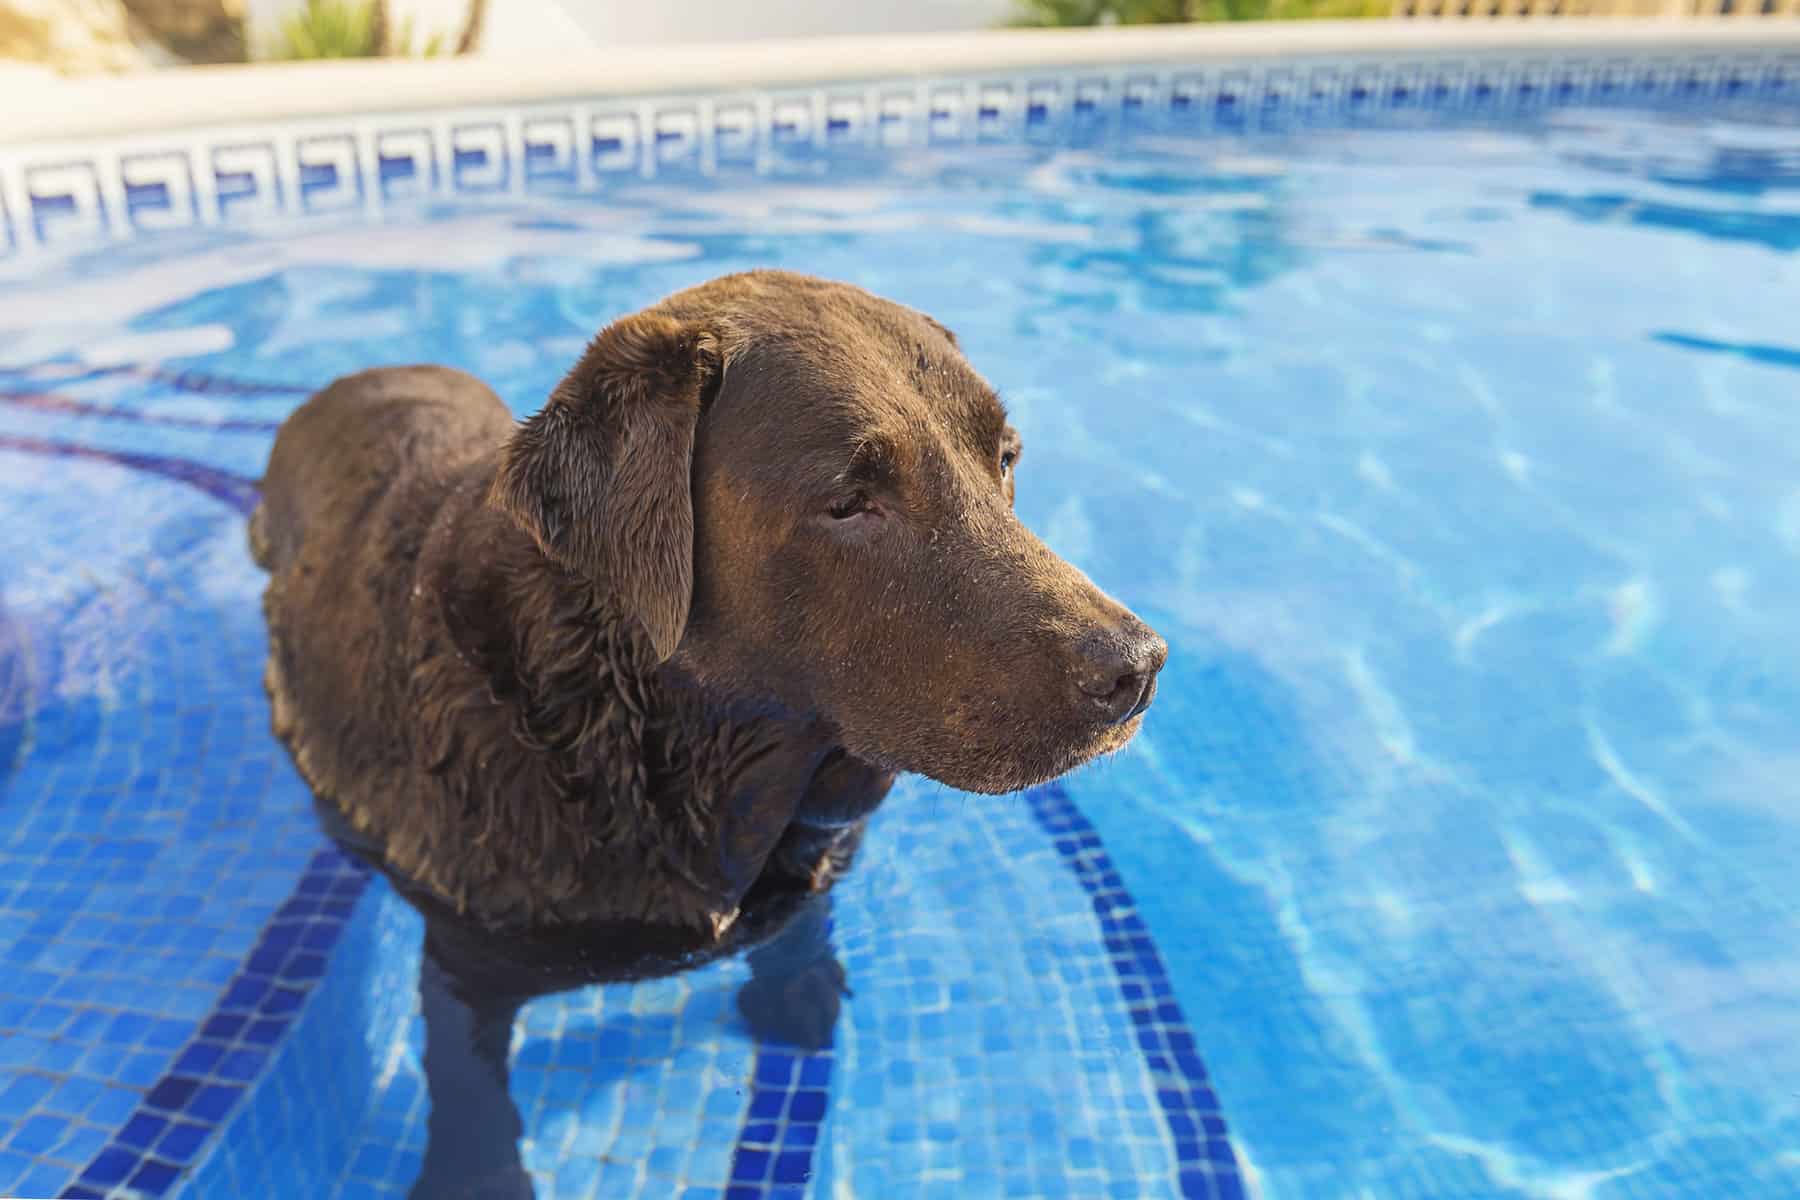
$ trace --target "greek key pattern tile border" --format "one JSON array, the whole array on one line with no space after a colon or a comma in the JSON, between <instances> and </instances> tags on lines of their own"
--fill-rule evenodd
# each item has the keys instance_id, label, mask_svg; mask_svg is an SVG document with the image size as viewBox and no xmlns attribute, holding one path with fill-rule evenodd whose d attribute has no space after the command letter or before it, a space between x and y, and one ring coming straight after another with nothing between
<instances>
[{"instance_id":1,"label":"greek key pattern tile border","mask_svg":"<svg viewBox=\"0 0 1800 1200\"><path fill-rule=\"evenodd\" d=\"M1251 133L1324 127L1517 118L1553 108L1599 107L1791 110L1800 108L1800 54L1772 52L1676 55L1282 61L873 83L865 86L559 103L379 116L136 137L114 143L0 147L0 259L45 246L98 243L162 231L326 214L373 213L420 199L603 190L629 180L770 173L797 159L874 156L923 148L1015 143L1091 144L1138 133Z\"/></svg>"}]
</instances>

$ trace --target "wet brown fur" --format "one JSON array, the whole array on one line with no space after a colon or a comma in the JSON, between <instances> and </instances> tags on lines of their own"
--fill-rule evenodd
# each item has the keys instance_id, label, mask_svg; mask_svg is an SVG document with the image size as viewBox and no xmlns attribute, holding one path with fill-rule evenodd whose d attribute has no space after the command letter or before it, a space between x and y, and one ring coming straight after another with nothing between
<instances>
[{"instance_id":1,"label":"wet brown fur","mask_svg":"<svg viewBox=\"0 0 1800 1200\"><path fill-rule=\"evenodd\" d=\"M308 400L280 429L251 528L253 551L271 576L265 599L274 726L318 798L416 899L494 928L636 931L595 976L624 977L682 965L763 937L799 896L826 888L849 862L864 822L899 770L915 770L965 789L1002 792L1037 782L1124 744L1138 723L1101 724L1070 685L1069 646L1097 638L1136 640L1162 658L1153 634L1030 535L1012 515L1005 412L936 321L853 288L784 273L761 272L715 280L606 327L536 416L516 425L501 400L474 378L442 367L382 368L343 378ZM880 514L843 523L825 511L847 492L868 493Z\"/></svg>"}]
</instances>

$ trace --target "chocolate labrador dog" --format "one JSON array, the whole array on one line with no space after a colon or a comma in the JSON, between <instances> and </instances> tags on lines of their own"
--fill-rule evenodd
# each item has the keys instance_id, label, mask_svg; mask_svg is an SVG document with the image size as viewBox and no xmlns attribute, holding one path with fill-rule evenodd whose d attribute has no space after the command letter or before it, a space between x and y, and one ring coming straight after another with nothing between
<instances>
[{"instance_id":1,"label":"chocolate labrador dog","mask_svg":"<svg viewBox=\"0 0 1800 1200\"><path fill-rule=\"evenodd\" d=\"M752 952L739 1006L757 1037L816 1047L829 1041L845 979L829 945L825 893L849 865L867 819L902 770L981 794L1021 790L1127 744L1151 701L1167 647L1151 629L1033 537L1012 512L1019 443L994 392L963 359L953 334L927 316L839 283L762 270L718 279L606 326L538 413L518 426L492 390L456 370L425 366L375 369L341 379L306 401L279 430L250 530L253 552L272 577L265 595L273 726L312 789L329 833L388 876L427 922L421 986L431 1111L427 1152L414 1197L530 1196L507 1079L508 1035L521 1004L553 990L671 973L744 949Z\"/></svg>"}]
</instances>

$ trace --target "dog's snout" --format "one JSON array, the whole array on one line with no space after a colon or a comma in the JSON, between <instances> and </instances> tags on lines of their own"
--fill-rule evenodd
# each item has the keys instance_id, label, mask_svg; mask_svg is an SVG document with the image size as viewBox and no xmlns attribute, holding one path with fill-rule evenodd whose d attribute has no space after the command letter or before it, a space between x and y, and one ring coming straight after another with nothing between
<instances>
[{"instance_id":1,"label":"dog's snout","mask_svg":"<svg viewBox=\"0 0 1800 1200\"><path fill-rule=\"evenodd\" d=\"M1140 622L1129 618L1122 626L1091 632L1076 644L1076 680L1078 688L1108 724L1122 724L1145 712L1154 696L1156 677L1167 659L1168 647L1161 637Z\"/></svg>"}]
</instances>

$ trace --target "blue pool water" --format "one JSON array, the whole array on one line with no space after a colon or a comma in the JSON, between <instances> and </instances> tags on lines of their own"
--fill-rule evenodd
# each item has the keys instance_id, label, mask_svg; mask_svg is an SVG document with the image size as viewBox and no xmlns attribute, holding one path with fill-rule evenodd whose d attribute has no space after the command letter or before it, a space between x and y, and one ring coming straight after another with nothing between
<instances>
[{"instance_id":1,"label":"blue pool water","mask_svg":"<svg viewBox=\"0 0 1800 1200\"><path fill-rule=\"evenodd\" d=\"M0 270L0 1195L403 1196L423 1141L414 915L323 846L302 787L266 729L259 588L242 527L276 422L316 385L371 364L433 360L473 371L530 412L604 320L723 271L774 265L849 280L937 315L1006 398L1027 443L1018 507L1051 544L1156 625L1173 647L1161 697L1133 747L1055 788L995 801L907 781L882 812L839 905L837 939L855 991L834 1053L794 1057L755 1047L730 1003L742 966L535 1002L514 1033L527 1159L543 1197L1537 1197L1553 1200L1800 1196L1800 254L1800 126L1702 114L1571 110L1511 124L898 155L882 166L618 186L600 195L431 203L369 223L350 218L39 253Z\"/></svg>"}]
</instances>

